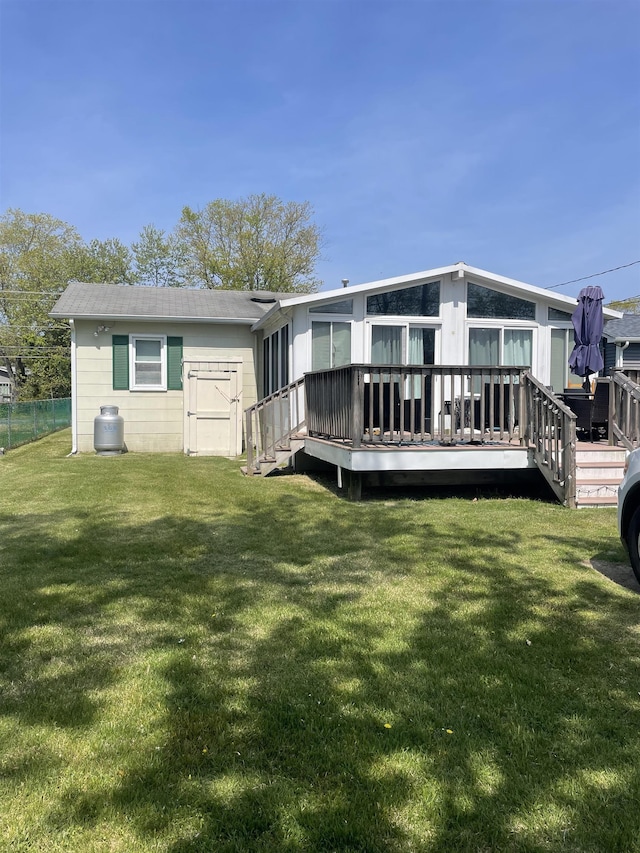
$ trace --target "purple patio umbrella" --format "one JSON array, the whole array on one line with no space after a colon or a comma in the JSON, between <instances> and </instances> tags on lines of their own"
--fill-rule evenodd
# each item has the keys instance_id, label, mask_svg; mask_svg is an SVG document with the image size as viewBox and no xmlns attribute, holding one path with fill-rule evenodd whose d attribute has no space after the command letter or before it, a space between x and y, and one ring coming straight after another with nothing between
<instances>
[{"instance_id":1,"label":"purple patio umbrella","mask_svg":"<svg viewBox=\"0 0 640 853\"><path fill-rule=\"evenodd\" d=\"M578 296L578 304L572 315L575 345L569 357L569 365L573 373L579 376L585 377L584 389L589 389L589 375L601 371L604 365L599 346L603 329L603 315L602 304L604 297L602 289L598 286L589 286L582 289Z\"/></svg>"}]
</instances>

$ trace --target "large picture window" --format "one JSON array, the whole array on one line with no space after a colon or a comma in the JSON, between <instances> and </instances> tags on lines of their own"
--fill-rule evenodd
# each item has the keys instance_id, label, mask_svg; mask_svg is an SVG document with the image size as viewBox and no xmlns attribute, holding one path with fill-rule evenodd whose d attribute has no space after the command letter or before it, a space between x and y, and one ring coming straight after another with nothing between
<instances>
[{"instance_id":1,"label":"large picture window","mask_svg":"<svg viewBox=\"0 0 640 853\"><path fill-rule=\"evenodd\" d=\"M367 298L367 314L372 315L411 316L419 317L424 316L438 316L440 309L440 282L430 282L424 284L398 290L390 291L373 295Z\"/></svg>"},{"instance_id":2,"label":"large picture window","mask_svg":"<svg viewBox=\"0 0 640 853\"><path fill-rule=\"evenodd\" d=\"M510 319L535 320L536 312L536 303L507 294L469 282L467 288L467 316L471 318L496 319Z\"/></svg>"}]
</instances>

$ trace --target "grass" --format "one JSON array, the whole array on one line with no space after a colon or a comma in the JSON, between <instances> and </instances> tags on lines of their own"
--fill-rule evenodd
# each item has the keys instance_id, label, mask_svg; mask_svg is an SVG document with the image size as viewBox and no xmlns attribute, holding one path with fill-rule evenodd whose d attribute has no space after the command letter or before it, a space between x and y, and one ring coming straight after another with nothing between
<instances>
[{"instance_id":1,"label":"grass","mask_svg":"<svg viewBox=\"0 0 640 853\"><path fill-rule=\"evenodd\" d=\"M274 851L640 851L640 597L596 572L589 563L624 563L612 510L570 510L534 500L448 498L378 493L359 504L348 504L319 482L300 476L245 480L234 461L164 455L66 458L70 442L68 430L0 457L0 849L9 851L192 852Z\"/></svg>"}]
</instances>

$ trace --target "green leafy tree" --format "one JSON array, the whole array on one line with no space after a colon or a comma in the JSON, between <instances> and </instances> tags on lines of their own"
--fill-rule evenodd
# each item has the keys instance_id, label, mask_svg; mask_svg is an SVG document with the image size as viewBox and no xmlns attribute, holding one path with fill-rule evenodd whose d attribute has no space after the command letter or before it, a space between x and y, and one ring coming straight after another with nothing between
<instances>
[{"instance_id":1,"label":"green leafy tree","mask_svg":"<svg viewBox=\"0 0 640 853\"><path fill-rule=\"evenodd\" d=\"M259 194L236 201L220 199L210 202L203 210L195 211L185 206L175 233L181 247L188 281L210 288L221 288L241 290L267 290L285 292L314 292L319 284L314 272L322 246L322 235L312 220L313 211L309 203L285 202L273 195Z\"/></svg>"},{"instance_id":2,"label":"green leafy tree","mask_svg":"<svg viewBox=\"0 0 640 853\"><path fill-rule=\"evenodd\" d=\"M48 315L58 297L70 280L130 284L136 281L131 250L117 239L83 241L74 227L46 213L30 214L17 209L10 209L0 217L0 362L9 369L13 396L22 399L70 396L70 333L66 325L51 319Z\"/></svg>"},{"instance_id":3,"label":"green leafy tree","mask_svg":"<svg viewBox=\"0 0 640 853\"><path fill-rule=\"evenodd\" d=\"M640 314L640 296L630 297L626 299L610 302L607 307L625 313Z\"/></svg>"},{"instance_id":4,"label":"green leafy tree","mask_svg":"<svg viewBox=\"0 0 640 853\"><path fill-rule=\"evenodd\" d=\"M138 282L149 286L164 287L182 286L185 282L184 270L185 264L185 259L182 253L180 244L174 235L167 235L151 223L142 229L139 240L131 245L135 266L135 272Z\"/></svg>"},{"instance_id":5,"label":"green leafy tree","mask_svg":"<svg viewBox=\"0 0 640 853\"><path fill-rule=\"evenodd\" d=\"M73 252L68 271L69 279L86 282L100 283L133 284L138 280L134 268L132 251L115 237L104 240L93 239L88 243L82 244Z\"/></svg>"},{"instance_id":6,"label":"green leafy tree","mask_svg":"<svg viewBox=\"0 0 640 853\"><path fill-rule=\"evenodd\" d=\"M28 214L16 209L10 209L0 217L0 360L10 373L13 396L28 399L39 394L66 396L70 391L69 332L47 316L68 281L72 260L82 248L82 238L72 226L48 214Z\"/></svg>"}]
</instances>

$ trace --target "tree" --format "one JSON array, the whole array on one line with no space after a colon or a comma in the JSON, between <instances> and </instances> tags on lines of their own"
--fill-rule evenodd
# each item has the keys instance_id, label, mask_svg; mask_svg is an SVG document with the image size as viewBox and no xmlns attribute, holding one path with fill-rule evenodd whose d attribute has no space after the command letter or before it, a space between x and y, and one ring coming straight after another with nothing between
<instances>
[{"instance_id":1,"label":"tree","mask_svg":"<svg viewBox=\"0 0 640 853\"><path fill-rule=\"evenodd\" d=\"M65 396L69 394L70 386L69 353L69 331L47 316L66 284L72 260L81 249L83 240L72 226L47 214L27 214L14 208L0 216L0 360L9 370L13 394L28 398L42 390L46 395Z\"/></svg>"},{"instance_id":2,"label":"tree","mask_svg":"<svg viewBox=\"0 0 640 853\"><path fill-rule=\"evenodd\" d=\"M640 314L640 296L636 296L621 300L610 302L607 307L625 313Z\"/></svg>"},{"instance_id":3,"label":"tree","mask_svg":"<svg viewBox=\"0 0 640 853\"><path fill-rule=\"evenodd\" d=\"M70 334L67 326L51 319L48 315L58 297L70 280L131 284L136 281L131 250L117 239L83 241L74 227L46 213L29 214L17 209L10 209L0 217L0 360L9 370L13 395L25 399L70 395Z\"/></svg>"},{"instance_id":4,"label":"tree","mask_svg":"<svg viewBox=\"0 0 640 853\"><path fill-rule=\"evenodd\" d=\"M89 243L80 245L73 253L68 272L69 279L86 282L125 284L129 285L136 283L137 277L133 268L133 257L130 249L116 238L109 238L105 240L92 239Z\"/></svg>"},{"instance_id":5,"label":"tree","mask_svg":"<svg viewBox=\"0 0 640 853\"><path fill-rule=\"evenodd\" d=\"M312 220L313 211L309 203L284 202L275 196L260 194L236 201L217 199L198 212L186 206L176 229L176 237L182 249L187 280L211 288L223 288L241 290L267 290L285 292L312 292L320 285L313 272L322 246L322 235Z\"/></svg>"},{"instance_id":6,"label":"tree","mask_svg":"<svg viewBox=\"0 0 640 853\"><path fill-rule=\"evenodd\" d=\"M169 286L174 287L184 284L184 260L178 240L172 235L165 236L165 232L151 224L144 227L141 231L139 241L132 244L132 250L135 263L135 273L138 281L143 284L151 286Z\"/></svg>"}]
</instances>

